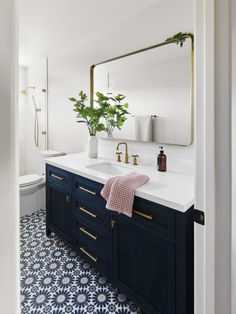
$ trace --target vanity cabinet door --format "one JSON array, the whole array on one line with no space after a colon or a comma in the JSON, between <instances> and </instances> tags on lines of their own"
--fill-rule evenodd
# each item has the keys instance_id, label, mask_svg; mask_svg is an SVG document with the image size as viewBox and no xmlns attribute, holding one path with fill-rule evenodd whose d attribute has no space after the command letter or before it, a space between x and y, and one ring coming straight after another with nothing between
<instances>
[{"instance_id":1,"label":"vanity cabinet door","mask_svg":"<svg viewBox=\"0 0 236 314\"><path fill-rule=\"evenodd\" d=\"M71 199L69 191L55 184L48 183L47 181L46 203L47 209L47 233L49 233L49 230L54 232L58 235L69 244L73 243L72 242L71 229L71 215L72 211L71 204Z\"/></svg>"},{"instance_id":2,"label":"vanity cabinet door","mask_svg":"<svg viewBox=\"0 0 236 314\"><path fill-rule=\"evenodd\" d=\"M116 279L116 283L120 289L126 293L144 309L145 313L171 314L175 314L175 243L158 236L158 234L151 231L142 226L132 222L132 218L128 218L116 215L113 216L113 243L114 273Z\"/></svg>"}]
</instances>

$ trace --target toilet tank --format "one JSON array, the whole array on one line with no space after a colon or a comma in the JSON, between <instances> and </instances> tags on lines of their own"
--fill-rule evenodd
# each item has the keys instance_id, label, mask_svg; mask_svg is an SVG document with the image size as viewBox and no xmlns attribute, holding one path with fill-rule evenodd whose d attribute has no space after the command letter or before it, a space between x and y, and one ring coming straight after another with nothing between
<instances>
[{"instance_id":1,"label":"toilet tank","mask_svg":"<svg viewBox=\"0 0 236 314\"><path fill-rule=\"evenodd\" d=\"M48 158L61 156L66 154L65 153L60 151L52 150L42 150L44 151L40 151L41 157L41 174L44 175L45 173L45 159Z\"/></svg>"}]
</instances>

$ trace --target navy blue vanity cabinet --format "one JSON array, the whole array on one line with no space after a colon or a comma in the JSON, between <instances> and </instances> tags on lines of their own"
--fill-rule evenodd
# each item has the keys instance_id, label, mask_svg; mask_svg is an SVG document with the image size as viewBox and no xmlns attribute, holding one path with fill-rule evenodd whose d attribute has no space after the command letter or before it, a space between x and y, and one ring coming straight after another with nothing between
<instances>
[{"instance_id":1,"label":"navy blue vanity cabinet","mask_svg":"<svg viewBox=\"0 0 236 314\"><path fill-rule=\"evenodd\" d=\"M69 173L60 169L50 166L46 166L46 176L47 181L46 188L46 230L47 236L53 231L64 240L67 244L72 245L72 235L71 231L72 219L72 209L71 186L71 181Z\"/></svg>"},{"instance_id":2,"label":"navy blue vanity cabinet","mask_svg":"<svg viewBox=\"0 0 236 314\"><path fill-rule=\"evenodd\" d=\"M134 213L132 218L117 214L112 214L113 236L113 252L114 272L116 285L134 301L142 307L145 313L154 314L193 314L193 212L191 208L187 214L182 214L165 207L136 197L134 205Z\"/></svg>"},{"instance_id":3,"label":"navy blue vanity cabinet","mask_svg":"<svg viewBox=\"0 0 236 314\"><path fill-rule=\"evenodd\" d=\"M117 286L124 292L129 295L132 300L134 300L149 313L168 314L175 314L175 245L172 241L168 241L160 237L146 228L139 225L126 218L116 216L114 219L114 244L113 251L116 282Z\"/></svg>"},{"instance_id":4,"label":"navy blue vanity cabinet","mask_svg":"<svg viewBox=\"0 0 236 314\"><path fill-rule=\"evenodd\" d=\"M141 307L145 314L193 314L193 276L194 272L193 247L193 207L183 213L172 209L135 196L132 218L107 210L105 201L100 194L103 185L97 182L55 167L47 165L47 234L53 231L75 250L97 270L103 274L133 301Z\"/></svg>"}]
</instances>

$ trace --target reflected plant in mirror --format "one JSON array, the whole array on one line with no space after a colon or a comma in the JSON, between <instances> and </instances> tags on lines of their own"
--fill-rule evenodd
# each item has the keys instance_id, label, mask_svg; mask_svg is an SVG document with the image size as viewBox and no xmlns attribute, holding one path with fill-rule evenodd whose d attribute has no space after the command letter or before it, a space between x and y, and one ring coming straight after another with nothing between
<instances>
[{"instance_id":1,"label":"reflected plant in mirror","mask_svg":"<svg viewBox=\"0 0 236 314\"><path fill-rule=\"evenodd\" d=\"M107 136L108 137L112 137L113 129L117 128L120 130L127 119L128 115L130 114L127 110L129 106L127 102L123 102L126 97L127 96L125 96L121 94L115 95L114 97L105 95L101 92L97 92L96 94L97 98L95 101L99 106L103 113L103 117L105 118L105 122L106 126L105 129Z\"/></svg>"}]
</instances>

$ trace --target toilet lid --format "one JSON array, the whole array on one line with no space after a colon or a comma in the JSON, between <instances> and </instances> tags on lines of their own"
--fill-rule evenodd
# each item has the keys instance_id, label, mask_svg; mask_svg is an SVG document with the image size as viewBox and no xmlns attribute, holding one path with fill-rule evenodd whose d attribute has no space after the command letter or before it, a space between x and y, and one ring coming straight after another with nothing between
<instances>
[{"instance_id":1,"label":"toilet lid","mask_svg":"<svg viewBox=\"0 0 236 314\"><path fill-rule=\"evenodd\" d=\"M28 175L21 176L19 177L19 181L20 187L22 187L31 185L41 182L43 179L43 177L36 174L30 174Z\"/></svg>"}]
</instances>

